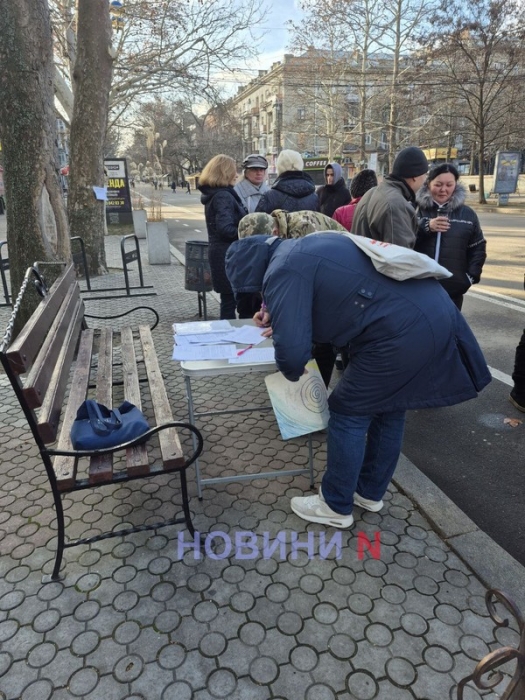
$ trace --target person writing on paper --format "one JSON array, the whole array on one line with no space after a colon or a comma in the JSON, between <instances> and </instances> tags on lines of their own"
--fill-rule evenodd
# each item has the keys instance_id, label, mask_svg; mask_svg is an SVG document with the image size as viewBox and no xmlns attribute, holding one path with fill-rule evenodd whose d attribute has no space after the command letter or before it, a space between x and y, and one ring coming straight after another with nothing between
<instances>
[{"instance_id":1,"label":"person writing on paper","mask_svg":"<svg viewBox=\"0 0 525 700\"><path fill-rule=\"evenodd\" d=\"M238 230L239 239L252 235L265 234L277 235L281 238L300 238L313 232L319 232L336 231L345 232L345 228L339 223L322 213L306 210L289 213L283 210L274 210L271 215L262 212L249 214L241 219ZM331 344L320 344L314 344L312 356L316 361L326 387L329 386L336 359L337 349L333 348ZM258 306L252 313L257 312L260 306L260 301ZM238 295L242 298L249 295ZM262 314L255 313L257 318ZM272 335L270 330L267 335Z\"/></svg>"},{"instance_id":2,"label":"person writing on paper","mask_svg":"<svg viewBox=\"0 0 525 700\"><path fill-rule=\"evenodd\" d=\"M234 291L262 291L267 308L260 323L271 321L277 367L289 381L297 381L304 372L314 342L349 347L350 363L329 398L330 416L327 439L327 466L318 495L292 498L291 509L304 520L341 528L353 525L352 509L355 505L376 513L383 508L383 498L397 463L401 450L406 410L454 405L473 398L492 380L483 355L467 323L436 279L432 278L397 281L378 272L367 255L347 235L320 233L293 240L284 240L271 236L254 236L232 243L226 257L226 271ZM434 265L426 256L402 249L408 254Z\"/></svg>"}]
</instances>

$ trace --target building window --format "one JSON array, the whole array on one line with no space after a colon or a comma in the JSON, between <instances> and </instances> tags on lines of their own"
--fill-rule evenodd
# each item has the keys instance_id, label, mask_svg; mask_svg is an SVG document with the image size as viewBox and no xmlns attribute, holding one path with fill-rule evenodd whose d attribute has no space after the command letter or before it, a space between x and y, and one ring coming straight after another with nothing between
<instances>
[{"instance_id":1,"label":"building window","mask_svg":"<svg viewBox=\"0 0 525 700\"><path fill-rule=\"evenodd\" d=\"M306 112L305 108L298 108L297 111L297 119L300 120L304 120L306 116Z\"/></svg>"}]
</instances>

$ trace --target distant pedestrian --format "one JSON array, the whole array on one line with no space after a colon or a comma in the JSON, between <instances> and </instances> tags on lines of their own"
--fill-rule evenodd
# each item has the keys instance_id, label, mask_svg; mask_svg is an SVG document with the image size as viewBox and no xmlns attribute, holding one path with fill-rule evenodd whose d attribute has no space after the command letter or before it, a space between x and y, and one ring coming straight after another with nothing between
<instances>
[{"instance_id":1,"label":"distant pedestrian","mask_svg":"<svg viewBox=\"0 0 525 700\"><path fill-rule=\"evenodd\" d=\"M174 195L176 192L176 187L177 185L175 180L173 180L171 184L171 188Z\"/></svg>"},{"instance_id":2,"label":"distant pedestrian","mask_svg":"<svg viewBox=\"0 0 525 700\"><path fill-rule=\"evenodd\" d=\"M189 194L191 194L191 189L190 182L188 181L186 181L186 186L188 195Z\"/></svg>"},{"instance_id":3,"label":"distant pedestrian","mask_svg":"<svg viewBox=\"0 0 525 700\"><path fill-rule=\"evenodd\" d=\"M320 187L317 191L317 195L319 199L320 211L331 218L336 209L351 202L351 196L343 178L342 168L339 164L334 162L327 165L324 172L325 176L325 185Z\"/></svg>"},{"instance_id":4,"label":"distant pedestrian","mask_svg":"<svg viewBox=\"0 0 525 700\"><path fill-rule=\"evenodd\" d=\"M158 188L158 183L156 179L153 180L154 189L157 190Z\"/></svg>"},{"instance_id":5,"label":"distant pedestrian","mask_svg":"<svg viewBox=\"0 0 525 700\"><path fill-rule=\"evenodd\" d=\"M132 178L130 182L132 189L135 189L135 180L133 179Z\"/></svg>"}]
</instances>

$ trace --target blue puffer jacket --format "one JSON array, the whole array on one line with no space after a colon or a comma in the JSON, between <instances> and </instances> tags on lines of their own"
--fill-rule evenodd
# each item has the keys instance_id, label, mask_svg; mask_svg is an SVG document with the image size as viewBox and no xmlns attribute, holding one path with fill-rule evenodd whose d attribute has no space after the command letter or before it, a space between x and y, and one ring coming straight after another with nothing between
<instances>
[{"instance_id":1,"label":"blue puffer jacket","mask_svg":"<svg viewBox=\"0 0 525 700\"><path fill-rule=\"evenodd\" d=\"M208 254L214 292L225 294L231 293L231 288L225 272L224 263L226 251L232 242L238 239L238 222L248 213L233 187L218 187L200 186L201 202L205 208L205 215L209 244Z\"/></svg>"},{"instance_id":2,"label":"blue puffer jacket","mask_svg":"<svg viewBox=\"0 0 525 700\"><path fill-rule=\"evenodd\" d=\"M255 291L262 288L264 300L270 313L277 366L290 381L298 381L311 354L312 342L327 343L340 347L349 346L350 361L341 380L329 397L330 410L347 415L362 415L452 405L475 397L492 380L483 355L466 321L438 282L432 278L398 282L377 272L368 257L348 238L339 234L315 233L300 239L284 240L256 235L233 243L226 257L226 270L234 291Z\"/></svg>"},{"instance_id":3,"label":"blue puffer jacket","mask_svg":"<svg viewBox=\"0 0 525 700\"><path fill-rule=\"evenodd\" d=\"M311 178L308 174L301 171L289 171L281 174L275 182L270 190L263 195L258 204L255 211L271 214L274 210L281 209L287 212L292 212L304 210L319 211L319 201L315 190L315 186Z\"/></svg>"}]
</instances>

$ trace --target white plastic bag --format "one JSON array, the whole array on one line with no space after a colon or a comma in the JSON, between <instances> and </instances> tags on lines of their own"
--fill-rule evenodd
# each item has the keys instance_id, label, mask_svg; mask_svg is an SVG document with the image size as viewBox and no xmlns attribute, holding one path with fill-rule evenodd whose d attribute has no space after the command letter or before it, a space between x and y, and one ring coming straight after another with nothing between
<instances>
[{"instance_id":1,"label":"white plastic bag","mask_svg":"<svg viewBox=\"0 0 525 700\"><path fill-rule=\"evenodd\" d=\"M405 247L360 236L351 233L341 234L348 236L371 260L376 270L384 275L399 281L414 278L422 278L433 277L437 279L453 277L451 272L426 255Z\"/></svg>"}]
</instances>

